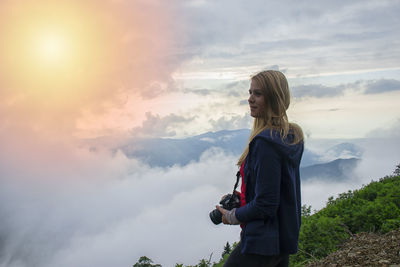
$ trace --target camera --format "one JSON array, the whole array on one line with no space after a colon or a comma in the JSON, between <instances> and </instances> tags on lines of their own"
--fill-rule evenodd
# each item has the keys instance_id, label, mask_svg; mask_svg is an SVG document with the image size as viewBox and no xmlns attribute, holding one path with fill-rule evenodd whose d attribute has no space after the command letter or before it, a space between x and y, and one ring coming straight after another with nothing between
<instances>
[{"instance_id":1,"label":"camera","mask_svg":"<svg viewBox=\"0 0 400 267\"><path fill-rule=\"evenodd\" d=\"M239 195L235 193L231 194L228 194L222 198L223 199L219 202L224 209L229 210L240 207L241 202L240 195ZM222 213L217 209L212 210L209 215L212 222L217 225L221 223L222 221Z\"/></svg>"}]
</instances>

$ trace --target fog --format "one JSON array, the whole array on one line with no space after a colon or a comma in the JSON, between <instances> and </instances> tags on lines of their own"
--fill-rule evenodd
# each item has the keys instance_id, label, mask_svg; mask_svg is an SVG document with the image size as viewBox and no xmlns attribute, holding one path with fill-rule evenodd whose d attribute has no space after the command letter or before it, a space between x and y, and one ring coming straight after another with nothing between
<instances>
[{"instance_id":1,"label":"fog","mask_svg":"<svg viewBox=\"0 0 400 267\"><path fill-rule=\"evenodd\" d=\"M111 152L105 149L91 150L84 146L78 146L72 141L49 140L32 134L22 142L19 136L2 136L2 149L0 153L0 215L2 219L0 226L0 266L20 267L31 266L98 266L131 266L143 255L164 266L173 266L177 263L196 264L203 258L208 259L212 252L212 261L218 261L225 243L239 241L239 226L212 225L208 213L215 208L220 196L232 190L237 169L235 165L236 157L214 148L204 152L199 161L183 166L176 165L168 168L151 168L137 160L127 158L121 151ZM302 184L303 204L311 205L313 210L323 208L329 196L335 196L350 189L356 189L371 181L392 173L399 158L397 139L366 139L358 143L364 150L363 159L355 171L352 179L342 182L307 181Z\"/></svg>"},{"instance_id":2,"label":"fog","mask_svg":"<svg viewBox=\"0 0 400 267\"><path fill-rule=\"evenodd\" d=\"M221 195L232 190L234 182L236 169L232 163L236 160L218 150L211 150L203 154L201 160L183 167L177 166L169 168L150 168L134 159L128 159L119 151L113 154L106 151L91 152L84 148L76 148L69 144L53 144L46 147L38 139L24 144L11 143L14 153L2 153L1 158L0 214L2 221L0 228L0 266L132 266L143 254L164 266L173 266L177 263L194 264L213 253L213 260L218 261L226 241L233 242L239 239L239 227L213 225L208 216L209 212L214 209Z\"/></svg>"},{"instance_id":3,"label":"fog","mask_svg":"<svg viewBox=\"0 0 400 267\"><path fill-rule=\"evenodd\" d=\"M392 175L397 165L400 164L400 139L397 132L395 133L388 133L383 136L351 140L349 141L361 148L362 153L360 161L352 172L347 174L348 179L344 181L337 181L322 179L309 180L302 183L302 202L307 205L311 205L313 210L319 210L325 206L327 201L330 196L337 197L341 193L362 188L362 186L366 185L372 181L377 181L385 176ZM321 150L338 143L343 142L343 140L334 141L330 140L314 142L313 140L309 140L309 146L313 149L317 147ZM397 124L393 129L399 125Z\"/></svg>"}]
</instances>

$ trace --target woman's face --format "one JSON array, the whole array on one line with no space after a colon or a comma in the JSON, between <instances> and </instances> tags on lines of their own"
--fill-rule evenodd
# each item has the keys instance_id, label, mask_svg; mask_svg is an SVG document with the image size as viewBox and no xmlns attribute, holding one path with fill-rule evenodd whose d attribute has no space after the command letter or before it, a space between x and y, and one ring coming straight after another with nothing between
<instances>
[{"instance_id":1,"label":"woman's face","mask_svg":"<svg viewBox=\"0 0 400 267\"><path fill-rule=\"evenodd\" d=\"M249 98L248 100L250 108L250 115L255 118L257 117L261 117L264 113L265 107L264 95L262 94L262 90L255 80L251 80L251 82L249 92Z\"/></svg>"}]
</instances>

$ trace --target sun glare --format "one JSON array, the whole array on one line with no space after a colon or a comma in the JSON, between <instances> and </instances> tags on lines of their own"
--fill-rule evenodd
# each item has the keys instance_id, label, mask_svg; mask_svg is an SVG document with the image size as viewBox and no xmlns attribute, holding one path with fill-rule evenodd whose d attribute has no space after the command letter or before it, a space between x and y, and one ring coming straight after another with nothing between
<instances>
[{"instance_id":1,"label":"sun glare","mask_svg":"<svg viewBox=\"0 0 400 267\"><path fill-rule=\"evenodd\" d=\"M61 98L67 94L76 97L83 92L87 93L94 88L109 66L104 64L110 56L111 49L107 40L112 38L108 23L82 3L77 1L43 1L43 3L27 1L23 4L18 2L10 1L2 4L0 11L0 57L2 61L0 65L0 78L7 87L43 95L50 91L57 91Z\"/></svg>"},{"instance_id":2,"label":"sun glare","mask_svg":"<svg viewBox=\"0 0 400 267\"><path fill-rule=\"evenodd\" d=\"M68 50L68 41L63 35L55 33L49 32L45 32L38 35L36 43L33 53L37 53L38 61L42 61L47 64L49 63L58 64L62 65L65 60L68 56L69 51Z\"/></svg>"}]
</instances>

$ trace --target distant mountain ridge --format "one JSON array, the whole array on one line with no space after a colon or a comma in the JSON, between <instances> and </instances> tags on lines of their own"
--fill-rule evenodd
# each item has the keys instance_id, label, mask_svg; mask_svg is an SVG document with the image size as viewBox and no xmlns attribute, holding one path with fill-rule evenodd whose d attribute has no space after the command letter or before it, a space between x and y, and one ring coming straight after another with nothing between
<instances>
[{"instance_id":1,"label":"distant mountain ridge","mask_svg":"<svg viewBox=\"0 0 400 267\"><path fill-rule=\"evenodd\" d=\"M127 144L120 147L115 148L115 150L120 149L128 158L137 158L153 167L170 167L177 164L183 166L188 164L193 161L198 161L201 155L207 150L213 147L217 147L222 149L227 153L235 155L239 155L243 150L248 138L250 131L246 129L232 131L226 130L215 132L209 132L196 136L180 139L158 138L144 138L134 139Z\"/></svg>"},{"instance_id":2,"label":"distant mountain ridge","mask_svg":"<svg viewBox=\"0 0 400 267\"><path fill-rule=\"evenodd\" d=\"M210 132L190 137L178 139L164 138L138 138L132 137L128 138L114 139L111 137L103 137L92 139L80 140L91 150L95 151L99 148L105 148L115 152L120 151L125 154L128 158L135 158L152 167L171 167L175 165L184 166L190 163L199 161L202 154L206 151L212 148L218 148L223 150L226 154L238 157L242 152L250 134L250 129L242 129L238 130L225 130L214 132ZM312 180L319 180L342 181L351 177L353 172L362 158L363 150L356 144L347 141L334 144L321 152L317 152L309 150L306 143L304 152L301 163L301 176L303 181Z\"/></svg>"},{"instance_id":3,"label":"distant mountain ridge","mask_svg":"<svg viewBox=\"0 0 400 267\"><path fill-rule=\"evenodd\" d=\"M303 180L329 180L342 181L350 177L349 176L357 166L361 159L356 158L342 159L341 158L328 162L329 163L317 164L300 168L300 173Z\"/></svg>"},{"instance_id":4,"label":"distant mountain ridge","mask_svg":"<svg viewBox=\"0 0 400 267\"><path fill-rule=\"evenodd\" d=\"M121 150L128 158L137 158L152 167L170 167L176 165L184 166L192 162L199 161L202 154L207 150L214 147L222 149L225 153L233 155L238 157L242 152L250 134L250 129L241 129L239 130L225 130L214 132L210 132L186 138L179 139L163 138L132 138L126 142L112 148L113 151ZM349 177L359 162L362 154L362 150L354 144L347 142L332 146L322 154L318 154L306 148L303 155L301 167L301 172L302 180L330 180L341 181Z\"/></svg>"}]
</instances>

